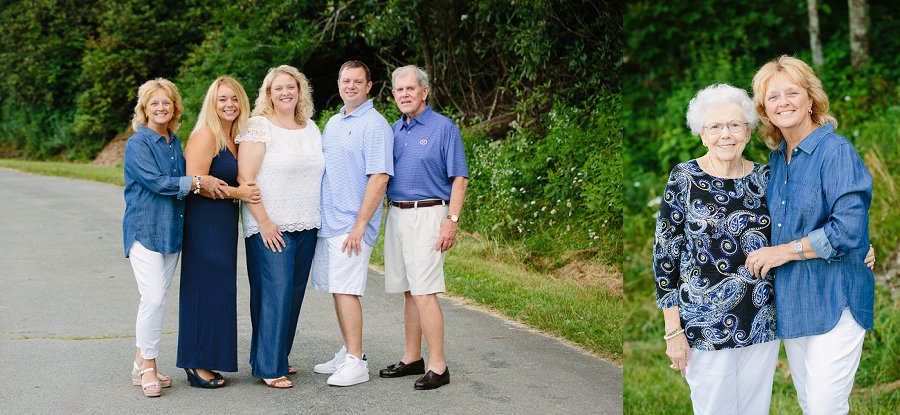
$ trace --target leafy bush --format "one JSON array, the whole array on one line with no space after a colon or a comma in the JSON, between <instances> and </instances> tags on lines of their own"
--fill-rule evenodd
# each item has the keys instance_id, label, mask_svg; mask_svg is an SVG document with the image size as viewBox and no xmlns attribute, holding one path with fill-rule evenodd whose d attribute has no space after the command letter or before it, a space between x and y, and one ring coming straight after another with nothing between
<instances>
[{"instance_id":1,"label":"leafy bush","mask_svg":"<svg viewBox=\"0 0 900 415\"><path fill-rule=\"evenodd\" d=\"M594 107L586 110L558 104L542 118L547 136L538 137L532 132L520 129L513 132L504 140L498 141L469 134L465 137L471 180L467 211L472 212L472 229L486 235L492 235L505 240L522 240L544 256L551 258L567 250L591 250L596 253L602 245L604 258L612 262L620 253L619 236L622 223L621 158L622 121L618 110L620 98L616 93L598 98Z\"/></svg>"}]
</instances>

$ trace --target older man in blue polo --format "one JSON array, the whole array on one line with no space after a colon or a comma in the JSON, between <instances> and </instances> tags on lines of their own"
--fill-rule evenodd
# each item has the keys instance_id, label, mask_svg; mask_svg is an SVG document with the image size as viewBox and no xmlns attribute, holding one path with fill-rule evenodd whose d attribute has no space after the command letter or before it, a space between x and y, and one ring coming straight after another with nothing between
<instances>
[{"instance_id":1,"label":"older man in blue polo","mask_svg":"<svg viewBox=\"0 0 900 415\"><path fill-rule=\"evenodd\" d=\"M362 333L363 317L360 299L365 289L371 252L377 241L381 224L382 203L389 178L394 172L391 154L393 150L393 135L387 121L373 106L367 95L372 86L370 70L364 63L355 60L344 63L339 70L338 82L339 92L344 104L339 113L332 116L326 125L322 136L325 167L321 191L322 226L319 231L312 273L312 285L316 290L329 292L333 296L337 318L344 344L332 360L315 366L313 371L331 375L325 383L335 386L352 386L369 380L368 364L362 349Z\"/></svg>"},{"instance_id":2,"label":"older man in blue polo","mask_svg":"<svg viewBox=\"0 0 900 415\"><path fill-rule=\"evenodd\" d=\"M395 173L387 188L389 203L385 229L385 288L387 293L404 293L405 349L400 361L380 371L380 376L388 378L424 374L414 382L415 389L433 389L449 383L449 373L444 354L444 321L437 294L445 291L443 265L444 255L455 243L467 185L469 180L462 139L458 128L452 120L436 112L428 105L429 81L427 73L419 67L410 65L398 68L392 72L392 91L395 102L403 115L392 126L394 141L393 156ZM421 345L423 335L428 349L428 364L423 361Z\"/></svg>"}]
</instances>

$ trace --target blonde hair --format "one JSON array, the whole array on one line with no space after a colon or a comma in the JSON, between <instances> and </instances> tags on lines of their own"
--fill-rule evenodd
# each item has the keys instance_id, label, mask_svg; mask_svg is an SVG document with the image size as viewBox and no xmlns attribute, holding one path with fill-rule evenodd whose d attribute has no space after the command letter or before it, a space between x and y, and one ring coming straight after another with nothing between
<instances>
[{"instance_id":1,"label":"blonde hair","mask_svg":"<svg viewBox=\"0 0 900 415\"><path fill-rule=\"evenodd\" d=\"M235 137L246 129L250 112L248 96L240 83L230 76L221 76L214 80L208 89L195 125L193 129L192 134L205 127L209 128L214 134L216 143L217 154L227 147L227 141ZM231 89L237 95L240 114L232 124L227 138L216 110L217 106L218 92L220 86L225 86Z\"/></svg>"},{"instance_id":2,"label":"blonde hair","mask_svg":"<svg viewBox=\"0 0 900 415\"><path fill-rule=\"evenodd\" d=\"M768 62L759 69L753 78L752 85L754 93L754 100L756 111L760 118L761 123L760 130L765 144L771 149L776 149L784 139L782 132L768 118L765 111L765 89L770 79L780 72L785 73L793 82L806 90L812 104L810 117L813 123L820 126L832 121L837 128L837 119L829 113L830 103L821 81L810 66L801 60L787 55L783 55Z\"/></svg>"},{"instance_id":3,"label":"blonde hair","mask_svg":"<svg viewBox=\"0 0 900 415\"><path fill-rule=\"evenodd\" d=\"M314 110L312 98L312 89L306 77L295 67L288 65L281 65L277 67L270 68L259 90L252 114L254 116L270 116L274 114L274 106L271 97L271 86L275 77L281 74L287 74L293 77L297 83L299 89L298 98L298 102L295 108L294 115L295 121L302 126L306 121L312 117Z\"/></svg>"},{"instance_id":4,"label":"blonde hair","mask_svg":"<svg viewBox=\"0 0 900 415\"><path fill-rule=\"evenodd\" d=\"M157 79L147 81L139 87L137 97L137 103L134 109L134 115L132 121L132 127L135 132L140 125L146 125L147 121L146 111L146 107L151 97L158 91L162 91L173 101L174 111L173 117L167 124L167 129L172 133L176 132L179 126L179 120L184 113L184 109L181 97L174 83L164 78L155 78Z\"/></svg>"}]
</instances>

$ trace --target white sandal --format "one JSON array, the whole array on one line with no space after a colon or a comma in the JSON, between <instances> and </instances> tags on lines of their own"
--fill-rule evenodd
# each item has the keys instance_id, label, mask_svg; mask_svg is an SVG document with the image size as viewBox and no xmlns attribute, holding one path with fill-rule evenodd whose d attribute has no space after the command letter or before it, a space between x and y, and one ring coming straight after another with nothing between
<instances>
[{"instance_id":1,"label":"white sandal","mask_svg":"<svg viewBox=\"0 0 900 415\"><path fill-rule=\"evenodd\" d=\"M142 383L141 386L145 397L157 397L161 396L161 382L157 381L151 381L153 382ZM142 375L149 372L156 372L156 367L150 367L140 370L139 375L143 376Z\"/></svg>"},{"instance_id":2,"label":"white sandal","mask_svg":"<svg viewBox=\"0 0 900 415\"><path fill-rule=\"evenodd\" d=\"M131 373L132 377L132 385L137 386L141 386L141 379L140 368L136 362L133 362L133 369ZM164 375L157 371L157 376L160 382L161 388L167 388L171 387L172 381L172 377L168 375Z\"/></svg>"}]
</instances>

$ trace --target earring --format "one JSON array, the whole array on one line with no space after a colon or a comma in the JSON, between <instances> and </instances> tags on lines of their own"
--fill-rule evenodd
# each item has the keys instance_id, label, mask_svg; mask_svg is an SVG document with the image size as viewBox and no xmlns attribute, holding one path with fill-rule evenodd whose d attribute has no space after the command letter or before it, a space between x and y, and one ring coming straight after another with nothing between
<instances>
[{"instance_id":1,"label":"earring","mask_svg":"<svg viewBox=\"0 0 900 415\"><path fill-rule=\"evenodd\" d=\"M808 110L808 114L811 115L812 115L812 110L811 106Z\"/></svg>"}]
</instances>

